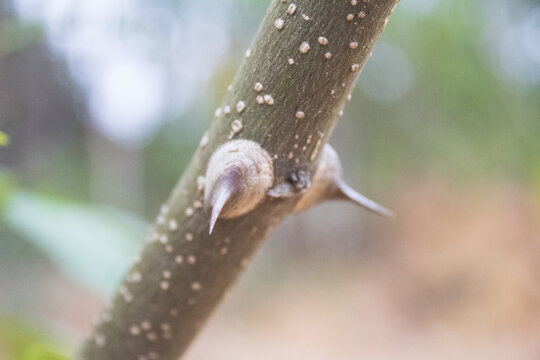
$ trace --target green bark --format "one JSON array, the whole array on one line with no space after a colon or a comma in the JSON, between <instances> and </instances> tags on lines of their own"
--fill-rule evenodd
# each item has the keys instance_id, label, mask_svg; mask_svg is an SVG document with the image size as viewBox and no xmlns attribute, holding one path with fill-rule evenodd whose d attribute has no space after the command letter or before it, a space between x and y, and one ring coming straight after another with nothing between
<instances>
[{"instance_id":1,"label":"green bark","mask_svg":"<svg viewBox=\"0 0 540 360\"><path fill-rule=\"evenodd\" d=\"M217 147L231 139L243 138L258 142L273 158L275 185L293 181L298 189L310 185L298 173L311 177L316 168L319 154L328 140L359 74L387 20L398 0L320 0L298 0L293 13L291 1L273 0L251 48L222 104L221 114L216 116L188 167L165 204L150 234L146 245L93 330L92 334L82 348L79 359L176 359L183 354L231 285L243 270L255 251L274 228L290 213L301 195L280 199L268 198L254 210L236 219L218 220L213 235L208 235L209 217L201 207L204 190L200 186L209 158ZM259 103L256 96L272 95L273 104ZM241 131L232 131L233 120L241 120ZM257 82L262 83L263 91L254 90ZM237 108L238 101L243 101L246 109ZM284 19L283 29L279 30L280 25L277 19Z\"/></svg>"}]
</instances>

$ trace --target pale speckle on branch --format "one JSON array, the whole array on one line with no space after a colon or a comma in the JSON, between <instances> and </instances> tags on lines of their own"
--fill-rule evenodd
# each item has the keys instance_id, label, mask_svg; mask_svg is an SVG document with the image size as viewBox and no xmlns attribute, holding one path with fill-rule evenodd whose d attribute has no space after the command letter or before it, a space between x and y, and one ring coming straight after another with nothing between
<instances>
[{"instance_id":1,"label":"pale speckle on branch","mask_svg":"<svg viewBox=\"0 0 540 360\"><path fill-rule=\"evenodd\" d=\"M310 47L309 43L305 42L303 42L300 46L299 51L304 54L305 54L309 51L311 47Z\"/></svg>"},{"instance_id":2,"label":"pale speckle on branch","mask_svg":"<svg viewBox=\"0 0 540 360\"><path fill-rule=\"evenodd\" d=\"M238 119L235 119L231 124L232 131L236 134L242 131L243 127L243 126L242 122Z\"/></svg>"},{"instance_id":3,"label":"pale speckle on branch","mask_svg":"<svg viewBox=\"0 0 540 360\"><path fill-rule=\"evenodd\" d=\"M242 113L245 110L246 106L245 102L243 101L238 101L236 105L236 109L238 113Z\"/></svg>"},{"instance_id":4,"label":"pale speckle on branch","mask_svg":"<svg viewBox=\"0 0 540 360\"><path fill-rule=\"evenodd\" d=\"M290 4L287 10L287 13L291 15L293 15L296 11L296 5L294 4Z\"/></svg>"},{"instance_id":5,"label":"pale speckle on branch","mask_svg":"<svg viewBox=\"0 0 540 360\"><path fill-rule=\"evenodd\" d=\"M272 96L273 95L267 94L263 97L265 103L269 105L273 105L274 104L274 100Z\"/></svg>"},{"instance_id":6,"label":"pale speckle on branch","mask_svg":"<svg viewBox=\"0 0 540 360\"><path fill-rule=\"evenodd\" d=\"M186 261L187 259L188 264L193 265L195 264L197 260L195 255L188 255Z\"/></svg>"}]
</instances>

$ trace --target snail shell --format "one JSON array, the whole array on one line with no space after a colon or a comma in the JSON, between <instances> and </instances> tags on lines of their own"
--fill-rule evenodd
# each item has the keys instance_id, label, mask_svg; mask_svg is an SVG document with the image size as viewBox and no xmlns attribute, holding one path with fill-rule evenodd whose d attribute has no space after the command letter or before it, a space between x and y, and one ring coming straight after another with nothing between
<instances>
[{"instance_id":1,"label":"snail shell","mask_svg":"<svg viewBox=\"0 0 540 360\"><path fill-rule=\"evenodd\" d=\"M218 148L210 158L205 178L204 206L206 211L211 214L210 234L218 217L227 219L237 217L246 214L255 208L265 199L267 190L272 186L274 179L272 158L257 142L241 139L227 142Z\"/></svg>"}]
</instances>

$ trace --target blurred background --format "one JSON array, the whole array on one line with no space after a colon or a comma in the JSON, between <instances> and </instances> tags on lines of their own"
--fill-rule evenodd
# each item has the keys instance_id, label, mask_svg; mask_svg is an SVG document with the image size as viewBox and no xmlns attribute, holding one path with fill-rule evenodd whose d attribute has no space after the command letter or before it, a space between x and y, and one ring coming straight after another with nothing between
<instances>
[{"instance_id":1,"label":"blurred background","mask_svg":"<svg viewBox=\"0 0 540 360\"><path fill-rule=\"evenodd\" d=\"M329 203L287 220L271 237L189 351L185 359L396 359L540 359L540 0L405 0L397 7L364 72L331 141L343 160L348 183L396 212L399 218L390 222L345 203ZM142 243L148 225L187 164L234 74L268 6L268 0L0 0L0 359L52 360L71 356Z\"/></svg>"}]
</instances>

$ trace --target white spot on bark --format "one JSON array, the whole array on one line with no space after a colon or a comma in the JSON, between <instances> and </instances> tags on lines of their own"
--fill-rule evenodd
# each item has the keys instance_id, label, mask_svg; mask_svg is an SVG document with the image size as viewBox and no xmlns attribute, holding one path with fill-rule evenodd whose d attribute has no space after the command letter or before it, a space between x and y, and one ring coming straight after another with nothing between
<instances>
[{"instance_id":1,"label":"white spot on bark","mask_svg":"<svg viewBox=\"0 0 540 360\"><path fill-rule=\"evenodd\" d=\"M202 137L199 143L199 147L202 148L204 148L208 143L209 139L207 134L205 132Z\"/></svg>"},{"instance_id":2,"label":"white spot on bark","mask_svg":"<svg viewBox=\"0 0 540 360\"><path fill-rule=\"evenodd\" d=\"M196 262L197 261L196 256L192 255L188 255L187 257L187 261L190 265L194 265Z\"/></svg>"},{"instance_id":3,"label":"white spot on bark","mask_svg":"<svg viewBox=\"0 0 540 360\"><path fill-rule=\"evenodd\" d=\"M200 291L202 289L202 285L198 282L193 282L191 285L191 289L194 291Z\"/></svg>"},{"instance_id":4,"label":"white spot on bark","mask_svg":"<svg viewBox=\"0 0 540 360\"><path fill-rule=\"evenodd\" d=\"M135 325L134 325L130 327L130 332L133 336L137 336L140 335L141 331L139 327Z\"/></svg>"},{"instance_id":5,"label":"white spot on bark","mask_svg":"<svg viewBox=\"0 0 540 360\"><path fill-rule=\"evenodd\" d=\"M245 110L246 106L245 102L243 101L238 101L236 105L236 109L238 113L242 113Z\"/></svg>"},{"instance_id":6,"label":"white spot on bark","mask_svg":"<svg viewBox=\"0 0 540 360\"><path fill-rule=\"evenodd\" d=\"M328 39L325 37L321 36L318 38L318 42L322 45L327 45L328 43Z\"/></svg>"},{"instance_id":7,"label":"white spot on bark","mask_svg":"<svg viewBox=\"0 0 540 360\"><path fill-rule=\"evenodd\" d=\"M136 271L137 272L133 272L130 277L130 281L136 283L141 281L142 280L142 276L140 272Z\"/></svg>"},{"instance_id":8,"label":"white spot on bark","mask_svg":"<svg viewBox=\"0 0 540 360\"><path fill-rule=\"evenodd\" d=\"M311 19L308 15L304 14L302 14L302 18L306 21L310 21Z\"/></svg>"},{"instance_id":9,"label":"white spot on bark","mask_svg":"<svg viewBox=\"0 0 540 360\"><path fill-rule=\"evenodd\" d=\"M293 58L289 58L288 61L289 64L292 65L295 63L294 59Z\"/></svg>"},{"instance_id":10,"label":"white spot on bark","mask_svg":"<svg viewBox=\"0 0 540 360\"><path fill-rule=\"evenodd\" d=\"M218 107L215 111L214 116L218 117L222 114L222 110L221 107Z\"/></svg>"},{"instance_id":11,"label":"white spot on bark","mask_svg":"<svg viewBox=\"0 0 540 360\"><path fill-rule=\"evenodd\" d=\"M358 43L354 41L349 44L349 48L354 49L356 49L358 47Z\"/></svg>"},{"instance_id":12,"label":"white spot on bark","mask_svg":"<svg viewBox=\"0 0 540 360\"><path fill-rule=\"evenodd\" d=\"M290 4L287 10L287 13L293 15L295 13L296 9L296 5L294 4Z\"/></svg>"},{"instance_id":13,"label":"white spot on bark","mask_svg":"<svg viewBox=\"0 0 540 360\"><path fill-rule=\"evenodd\" d=\"M146 331L148 331L152 326L150 322L148 321L143 321L141 324L142 329Z\"/></svg>"},{"instance_id":14,"label":"white spot on bark","mask_svg":"<svg viewBox=\"0 0 540 360\"><path fill-rule=\"evenodd\" d=\"M95 342L97 346L101 348L105 346L106 342L106 338L102 335L100 334L96 334L95 337Z\"/></svg>"},{"instance_id":15,"label":"white spot on bark","mask_svg":"<svg viewBox=\"0 0 540 360\"><path fill-rule=\"evenodd\" d=\"M189 207L187 209L186 207L185 214L186 216L191 217L194 213L194 212L193 208Z\"/></svg>"},{"instance_id":16,"label":"white spot on bark","mask_svg":"<svg viewBox=\"0 0 540 360\"><path fill-rule=\"evenodd\" d=\"M242 131L243 127L243 126L242 122L238 119L235 119L231 124L232 131L236 134Z\"/></svg>"},{"instance_id":17,"label":"white spot on bark","mask_svg":"<svg viewBox=\"0 0 540 360\"><path fill-rule=\"evenodd\" d=\"M172 272L169 270L164 270L162 274L162 276L166 279L170 279L172 275Z\"/></svg>"},{"instance_id":18,"label":"white spot on bark","mask_svg":"<svg viewBox=\"0 0 540 360\"><path fill-rule=\"evenodd\" d=\"M295 115L296 118L299 119L303 119L305 117L305 113L302 111L297 111Z\"/></svg>"},{"instance_id":19,"label":"white spot on bark","mask_svg":"<svg viewBox=\"0 0 540 360\"><path fill-rule=\"evenodd\" d=\"M257 103L260 104L264 104L264 100L263 96L259 95L256 98Z\"/></svg>"},{"instance_id":20,"label":"white spot on bark","mask_svg":"<svg viewBox=\"0 0 540 360\"><path fill-rule=\"evenodd\" d=\"M332 54L330 52L326 52L324 56L325 56L326 59L330 59L332 58Z\"/></svg>"},{"instance_id":21,"label":"white spot on bark","mask_svg":"<svg viewBox=\"0 0 540 360\"><path fill-rule=\"evenodd\" d=\"M348 21L352 21L354 19L354 15L352 14L348 14L346 17L346 18Z\"/></svg>"},{"instance_id":22,"label":"white spot on bark","mask_svg":"<svg viewBox=\"0 0 540 360\"><path fill-rule=\"evenodd\" d=\"M264 102L269 105L273 105L274 104L274 100L272 96L273 95L267 94L262 98L264 98Z\"/></svg>"},{"instance_id":23,"label":"white spot on bark","mask_svg":"<svg viewBox=\"0 0 540 360\"><path fill-rule=\"evenodd\" d=\"M310 46L309 43L305 42L303 42L300 46L299 51L304 54L305 54L310 50Z\"/></svg>"},{"instance_id":24,"label":"white spot on bark","mask_svg":"<svg viewBox=\"0 0 540 360\"><path fill-rule=\"evenodd\" d=\"M245 53L245 57L248 58L250 57L251 53L250 49L247 49Z\"/></svg>"},{"instance_id":25,"label":"white spot on bark","mask_svg":"<svg viewBox=\"0 0 540 360\"><path fill-rule=\"evenodd\" d=\"M262 83L258 82L256 82L254 86L254 90L258 92L259 92L263 90L263 86Z\"/></svg>"},{"instance_id":26,"label":"white spot on bark","mask_svg":"<svg viewBox=\"0 0 540 360\"><path fill-rule=\"evenodd\" d=\"M229 105L225 105L227 106L224 106L223 110L225 114L230 114L231 112L231 107Z\"/></svg>"},{"instance_id":27,"label":"white spot on bark","mask_svg":"<svg viewBox=\"0 0 540 360\"><path fill-rule=\"evenodd\" d=\"M175 258L175 262L179 264L183 263L183 257L181 255L177 255Z\"/></svg>"},{"instance_id":28,"label":"white spot on bark","mask_svg":"<svg viewBox=\"0 0 540 360\"><path fill-rule=\"evenodd\" d=\"M185 237L186 241L190 242L193 241L193 237L194 238L192 233L189 232L185 234Z\"/></svg>"},{"instance_id":29,"label":"white spot on bark","mask_svg":"<svg viewBox=\"0 0 540 360\"><path fill-rule=\"evenodd\" d=\"M201 175L197 177L197 189L200 191L204 190L205 182L205 177Z\"/></svg>"},{"instance_id":30,"label":"white spot on bark","mask_svg":"<svg viewBox=\"0 0 540 360\"><path fill-rule=\"evenodd\" d=\"M165 244L168 242L168 238L167 235L163 234L161 235L160 235L159 239L160 243Z\"/></svg>"},{"instance_id":31,"label":"white spot on bark","mask_svg":"<svg viewBox=\"0 0 540 360\"><path fill-rule=\"evenodd\" d=\"M279 18L277 19L276 19L274 24L277 29L280 30L284 29L285 23L285 21L283 19Z\"/></svg>"},{"instance_id":32,"label":"white spot on bark","mask_svg":"<svg viewBox=\"0 0 540 360\"><path fill-rule=\"evenodd\" d=\"M167 291L169 289L170 285L171 284L167 281L161 281L160 283L160 287L163 291Z\"/></svg>"},{"instance_id":33,"label":"white spot on bark","mask_svg":"<svg viewBox=\"0 0 540 360\"><path fill-rule=\"evenodd\" d=\"M358 72L360 69L360 65L358 64L353 64L351 67L351 71L354 72Z\"/></svg>"},{"instance_id":34,"label":"white spot on bark","mask_svg":"<svg viewBox=\"0 0 540 360\"><path fill-rule=\"evenodd\" d=\"M365 18L366 14L364 11L360 11L358 14L358 18Z\"/></svg>"},{"instance_id":35,"label":"white spot on bark","mask_svg":"<svg viewBox=\"0 0 540 360\"><path fill-rule=\"evenodd\" d=\"M174 231L178 230L178 224L176 220L170 220L169 223L169 229L170 231Z\"/></svg>"}]
</instances>

